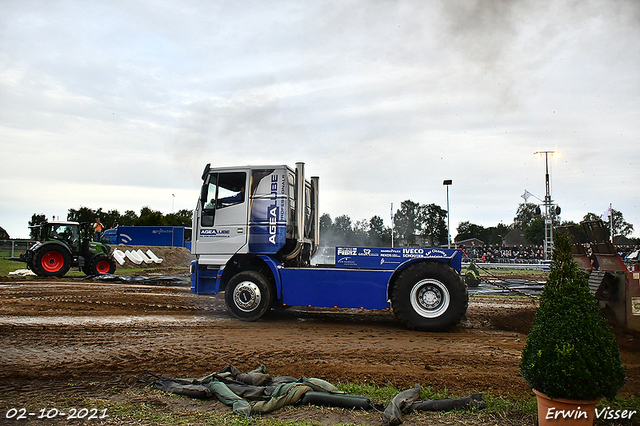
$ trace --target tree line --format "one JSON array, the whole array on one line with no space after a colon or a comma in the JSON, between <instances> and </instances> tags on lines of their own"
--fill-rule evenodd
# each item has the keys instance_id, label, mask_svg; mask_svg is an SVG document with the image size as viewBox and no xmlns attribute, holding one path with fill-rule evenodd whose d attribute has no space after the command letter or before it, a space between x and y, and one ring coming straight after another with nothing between
<instances>
[{"instance_id":1,"label":"tree line","mask_svg":"<svg viewBox=\"0 0 640 426\"><path fill-rule=\"evenodd\" d=\"M370 219L353 222L348 215L341 215L332 220L328 214L323 214L320 218L320 245L325 246L348 245L379 247L384 246L390 246L393 238L394 245L414 246L418 245L427 246L439 246L446 245L448 236L446 220L447 211L436 204L421 204L405 199L393 217L393 228L384 226L384 220L379 216L374 216Z\"/></svg>"},{"instance_id":2,"label":"tree line","mask_svg":"<svg viewBox=\"0 0 640 426\"><path fill-rule=\"evenodd\" d=\"M384 226L383 218L374 215L371 219L353 222L348 215L341 215L332 220L328 213L320 216L320 238L322 246L350 245L369 246L390 246L393 238L395 246L419 246L430 247L447 245L447 228L446 223L447 211L436 204L423 205L406 199L393 217L393 228ZM538 205L531 203L524 203L519 205L515 216L511 224L500 223L495 226L487 227L466 221L460 222L457 228L457 234L453 243L473 238L477 238L488 245L502 244L504 239L511 230L518 229L522 231L528 243L532 245L542 245L544 238L544 229L545 219ZM633 231L633 225L625 221L622 212L612 209L613 235L629 236ZM553 226L575 226L580 240L586 242L587 238L581 226L573 221L561 221L559 213L553 210L551 216ZM600 215L589 212L583 217L583 221L600 220ZM604 223L606 229L610 230L611 220ZM640 239L636 239L635 244L640 243Z\"/></svg>"},{"instance_id":3,"label":"tree line","mask_svg":"<svg viewBox=\"0 0 640 426\"><path fill-rule=\"evenodd\" d=\"M376 215L367 220L354 221L347 215L341 215L333 219L326 213L320 217L320 242L322 246L350 245L379 247L390 246L392 242L396 246L418 246L431 247L447 245L447 211L436 204L422 204L409 200L404 200L393 216L393 227L386 227L382 218ZM512 224L506 225L502 223L488 228L465 220L459 223L454 243L472 238L476 238L489 245L502 244L503 239L513 229L522 230L527 241L533 245L540 245L544 239L544 218L538 206L532 203L524 203L519 205ZM127 226L191 226L192 210L184 209L174 213L166 214L146 206L141 209L139 214L132 210L126 210L123 215L117 210L93 209L86 207L68 209L67 220L93 223L98 218L107 229L120 225ZM622 212L612 209L613 234L628 236L634 231L633 225L625 221ZM552 211L551 218L554 226L579 225L571 221L561 221L559 215ZM30 227L46 221L45 214L33 214L29 223ZM584 216L583 221L600 219L600 215L589 212ZM605 227L609 230L611 222L606 220ZM30 232L31 238L36 238L33 228ZM576 226L578 233L582 233L582 227Z\"/></svg>"},{"instance_id":4,"label":"tree line","mask_svg":"<svg viewBox=\"0 0 640 426\"><path fill-rule=\"evenodd\" d=\"M519 229L523 231L526 240L531 244L540 244L539 242L544 240L544 234L545 220L541 211L537 204L529 203L524 203L519 205L512 227L512 229ZM621 235L626 237L633 233L634 227L624 219L623 213L612 208L611 211L611 219L604 220L604 225L608 232L615 236ZM562 226L575 226L575 230L580 241L587 242L587 237L582 227L577 223L573 221L561 221L559 215L555 210L551 209L551 219L553 227ZM592 221L601 219L601 215L589 212L583 217L582 222L587 221Z\"/></svg>"}]
</instances>

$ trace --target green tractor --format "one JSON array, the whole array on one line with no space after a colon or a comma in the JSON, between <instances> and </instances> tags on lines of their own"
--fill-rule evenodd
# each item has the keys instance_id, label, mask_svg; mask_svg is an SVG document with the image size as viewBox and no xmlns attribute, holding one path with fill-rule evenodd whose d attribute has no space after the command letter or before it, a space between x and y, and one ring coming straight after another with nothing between
<instances>
[{"instance_id":1,"label":"green tractor","mask_svg":"<svg viewBox=\"0 0 640 426\"><path fill-rule=\"evenodd\" d=\"M90 223L66 222L44 222L34 227L38 232L38 242L17 258L11 259L27 263L27 267L40 276L52 276L61 277L65 275L71 267L76 267L87 275L110 274L115 273L116 265L110 254L110 247L101 243L91 241L92 230Z\"/></svg>"}]
</instances>

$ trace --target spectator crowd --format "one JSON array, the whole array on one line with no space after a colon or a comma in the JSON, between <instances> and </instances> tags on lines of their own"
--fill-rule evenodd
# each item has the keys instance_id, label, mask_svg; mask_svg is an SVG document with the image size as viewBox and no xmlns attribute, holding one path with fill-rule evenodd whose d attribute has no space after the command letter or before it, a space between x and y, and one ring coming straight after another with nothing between
<instances>
[{"instance_id":1,"label":"spectator crowd","mask_svg":"<svg viewBox=\"0 0 640 426\"><path fill-rule=\"evenodd\" d=\"M534 264L539 263L544 260L544 249L542 245L532 245L526 246L522 245L516 246L509 246L496 244L491 245L459 247L463 250L463 258L467 258L473 262L492 263L527 263ZM620 255L622 259L626 261L631 254L638 251L638 246L616 246L616 250Z\"/></svg>"},{"instance_id":2,"label":"spectator crowd","mask_svg":"<svg viewBox=\"0 0 640 426\"><path fill-rule=\"evenodd\" d=\"M616 246L616 249L621 258L627 263L632 263L640 261L639 257L640 251L640 246L636 245L636 246L627 245L625 246Z\"/></svg>"},{"instance_id":3,"label":"spectator crowd","mask_svg":"<svg viewBox=\"0 0 640 426\"><path fill-rule=\"evenodd\" d=\"M516 246L509 246L496 244L492 245L461 247L463 251L463 257L467 258L474 262L495 263L538 263L544 259L544 250L542 245L538 246L534 245L526 246L522 245Z\"/></svg>"}]
</instances>

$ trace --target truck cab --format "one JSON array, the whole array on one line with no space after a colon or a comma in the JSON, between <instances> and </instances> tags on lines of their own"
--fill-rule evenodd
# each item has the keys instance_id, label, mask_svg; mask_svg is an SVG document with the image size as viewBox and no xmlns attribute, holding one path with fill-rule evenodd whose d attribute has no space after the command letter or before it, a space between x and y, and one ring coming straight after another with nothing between
<instances>
[{"instance_id":1,"label":"truck cab","mask_svg":"<svg viewBox=\"0 0 640 426\"><path fill-rule=\"evenodd\" d=\"M216 294L224 291L227 308L234 317L249 321L257 320L272 308L280 306L304 306L374 309L390 309L408 328L424 330L445 330L462 321L468 304L467 289L460 275L462 251L451 249L336 247L336 265L312 265L311 261L319 247L319 178L304 179L304 163L297 163L295 169L285 165L228 167L213 168L208 163L202 174L202 185L192 221L192 252L197 258L191 265L191 290L198 294Z\"/></svg>"},{"instance_id":2,"label":"truck cab","mask_svg":"<svg viewBox=\"0 0 640 426\"><path fill-rule=\"evenodd\" d=\"M192 253L197 255L199 264L223 266L235 255L256 254L268 255L289 263L307 264L317 249L319 239L317 208L317 177L309 181L304 179L304 168L302 163L298 163L296 171L284 165L274 166L228 168L211 169L208 164L202 175L203 183L199 200L193 218Z\"/></svg>"}]
</instances>

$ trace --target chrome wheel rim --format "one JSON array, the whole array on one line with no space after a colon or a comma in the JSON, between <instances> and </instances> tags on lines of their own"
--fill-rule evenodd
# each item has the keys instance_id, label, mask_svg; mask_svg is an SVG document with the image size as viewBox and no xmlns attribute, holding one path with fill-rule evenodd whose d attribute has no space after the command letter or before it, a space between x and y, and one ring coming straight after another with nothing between
<instances>
[{"instance_id":1,"label":"chrome wheel rim","mask_svg":"<svg viewBox=\"0 0 640 426\"><path fill-rule=\"evenodd\" d=\"M254 283L250 281L243 281L236 286L233 292L233 299L234 303L238 309L244 312L250 312L256 309L260 304L262 297L259 287Z\"/></svg>"},{"instance_id":2,"label":"chrome wheel rim","mask_svg":"<svg viewBox=\"0 0 640 426\"><path fill-rule=\"evenodd\" d=\"M411 304L416 313L421 316L427 318L435 318L441 316L449 307L451 298L447 287L440 281L432 279L425 279L416 283L412 288L410 294L410 298Z\"/></svg>"}]
</instances>

